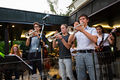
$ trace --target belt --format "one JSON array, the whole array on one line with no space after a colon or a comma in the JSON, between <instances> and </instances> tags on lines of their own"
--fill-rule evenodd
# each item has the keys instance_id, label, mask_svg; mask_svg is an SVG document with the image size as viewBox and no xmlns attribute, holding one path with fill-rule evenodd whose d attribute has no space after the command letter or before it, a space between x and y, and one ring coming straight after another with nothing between
<instances>
[{"instance_id":1,"label":"belt","mask_svg":"<svg viewBox=\"0 0 120 80\"><path fill-rule=\"evenodd\" d=\"M30 52L30 54L40 53L42 52Z\"/></svg>"},{"instance_id":2,"label":"belt","mask_svg":"<svg viewBox=\"0 0 120 80\"><path fill-rule=\"evenodd\" d=\"M61 57L58 59L71 59L71 57Z\"/></svg>"},{"instance_id":3,"label":"belt","mask_svg":"<svg viewBox=\"0 0 120 80\"><path fill-rule=\"evenodd\" d=\"M94 49L90 49L88 50L77 50L77 52L82 53L90 53L94 52Z\"/></svg>"}]
</instances>

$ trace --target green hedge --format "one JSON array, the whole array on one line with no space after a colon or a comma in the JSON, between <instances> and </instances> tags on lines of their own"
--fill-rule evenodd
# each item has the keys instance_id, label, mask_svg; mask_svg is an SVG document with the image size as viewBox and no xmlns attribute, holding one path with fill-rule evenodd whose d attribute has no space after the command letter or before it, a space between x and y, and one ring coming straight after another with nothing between
<instances>
[{"instance_id":1,"label":"green hedge","mask_svg":"<svg viewBox=\"0 0 120 80\"><path fill-rule=\"evenodd\" d=\"M26 47L25 42L26 41L13 41L13 45L16 44L20 45L20 49L23 50L24 53L26 49L27 51L28 47ZM0 52L4 53L5 47L5 42L4 41L0 41ZM9 53L11 48L11 46L10 48L11 43L9 43Z\"/></svg>"}]
</instances>

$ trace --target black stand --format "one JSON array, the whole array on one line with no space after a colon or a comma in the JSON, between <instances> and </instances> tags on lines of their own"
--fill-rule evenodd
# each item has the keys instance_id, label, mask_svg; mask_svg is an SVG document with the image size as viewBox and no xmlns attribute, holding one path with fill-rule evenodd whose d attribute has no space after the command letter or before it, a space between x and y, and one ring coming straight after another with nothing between
<instances>
[{"instance_id":1,"label":"black stand","mask_svg":"<svg viewBox=\"0 0 120 80\"><path fill-rule=\"evenodd\" d=\"M43 57L43 48L44 50L43 46L42 41L41 43L43 32L45 24L45 20L43 20L43 23L40 35L40 41L38 47L38 49L41 44L41 80L44 80L44 70ZM38 50L37 48L37 52L38 54Z\"/></svg>"},{"instance_id":2,"label":"black stand","mask_svg":"<svg viewBox=\"0 0 120 80\"><path fill-rule=\"evenodd\" d=\"M96 71L96 65L95 67L96 63L95 65L95 59L94 54L97 54L94 52L92 52L93 64L94 68L95 80L97 80Z\"/></svg>"},{"instance_id":3,"label":"black stand","mask_svg":"<svg viewBox=\"0 0 120 80\"><path fill-rule=\"evenodd\" d=\"M32 67L29 65L22 59L18 56L16 55L6 55L5 58L0 59L0 63L1 61L0 66L0 72L4 74L7 72L5 71L11 71L15 73L15 71L20 72L19 74L21 74L27 70L32 70Z\"/></svg>"}]
</instances>

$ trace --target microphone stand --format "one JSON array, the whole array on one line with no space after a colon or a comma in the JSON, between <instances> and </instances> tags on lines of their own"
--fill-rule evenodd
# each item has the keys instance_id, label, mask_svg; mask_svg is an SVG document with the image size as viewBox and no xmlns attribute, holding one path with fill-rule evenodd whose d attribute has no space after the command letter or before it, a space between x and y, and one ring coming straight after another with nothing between
<instances>
[{"instance_id":1,"label":"microphone stand","mask_svg":"<svg viewBox=\"0 0 120 80\"><path fill-rule=\"evenodd\" d=\"M96 69L95 56L96 53L94 52L92 52L92 58L93 62L94 72L95 80L97 80Z\"/></svg>"},{"instance_id":2,"label":"microphone stand","mask_svg":"<svg viewBox=\"0 0 120 80\"><path fill-rule=\"evenodd\" d=\"M41 41L42 40L42 36L45 24L45 20L43 20L43 23L40 35L40 41L38 47L38 49L41 44L41 80L44 80L44 72L43 74L44 70L43 57L44 57L43 52L43 45Z\"/></svg>"}]
</instances>

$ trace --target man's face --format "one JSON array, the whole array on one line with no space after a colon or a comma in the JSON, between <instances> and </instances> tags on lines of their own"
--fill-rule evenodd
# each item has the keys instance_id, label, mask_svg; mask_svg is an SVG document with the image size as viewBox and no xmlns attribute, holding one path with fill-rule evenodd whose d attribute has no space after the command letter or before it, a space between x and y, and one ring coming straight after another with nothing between
<instances>
[{"instance_id":1,"label":"man's face","mask_svg":"<svg viewBox=\"0 0 120 80\"><path fill-rule=\"evenodd\" d=\"M40 31L41 27L39 25L35 24L34 27L35 32L36 31Z\"/></svg>"},{"instance_id":2,"label":"man's face","mask_svg":"<svg viewBox=\"0 0 120 80\"><path fill-rule=\"evenodd\" d=\"M63 25L61 25L61 31L62 33L66 33L67 31L66 27Z\"/></svg>"},{"instance_id":3,"label":"man's face","mask_svg":"<svg viewBox=\"0 0 120 80\"><path fill-rule=\"evenodd\" d=\"M96 28L98 34L101 33L102 33L102 29L99 27Z\"/></svg>"},{"instance_id":4,"label":"man's face","mask_svg":"<svg viewBox=\"0 0 120 80\"><path fill-rule=\"evenodd\" d=\"M86 24L90 21L84 16L81 16L79 19L80 24L83 23L84 25L88 25Z\"/></svg>"}]
</instances>

